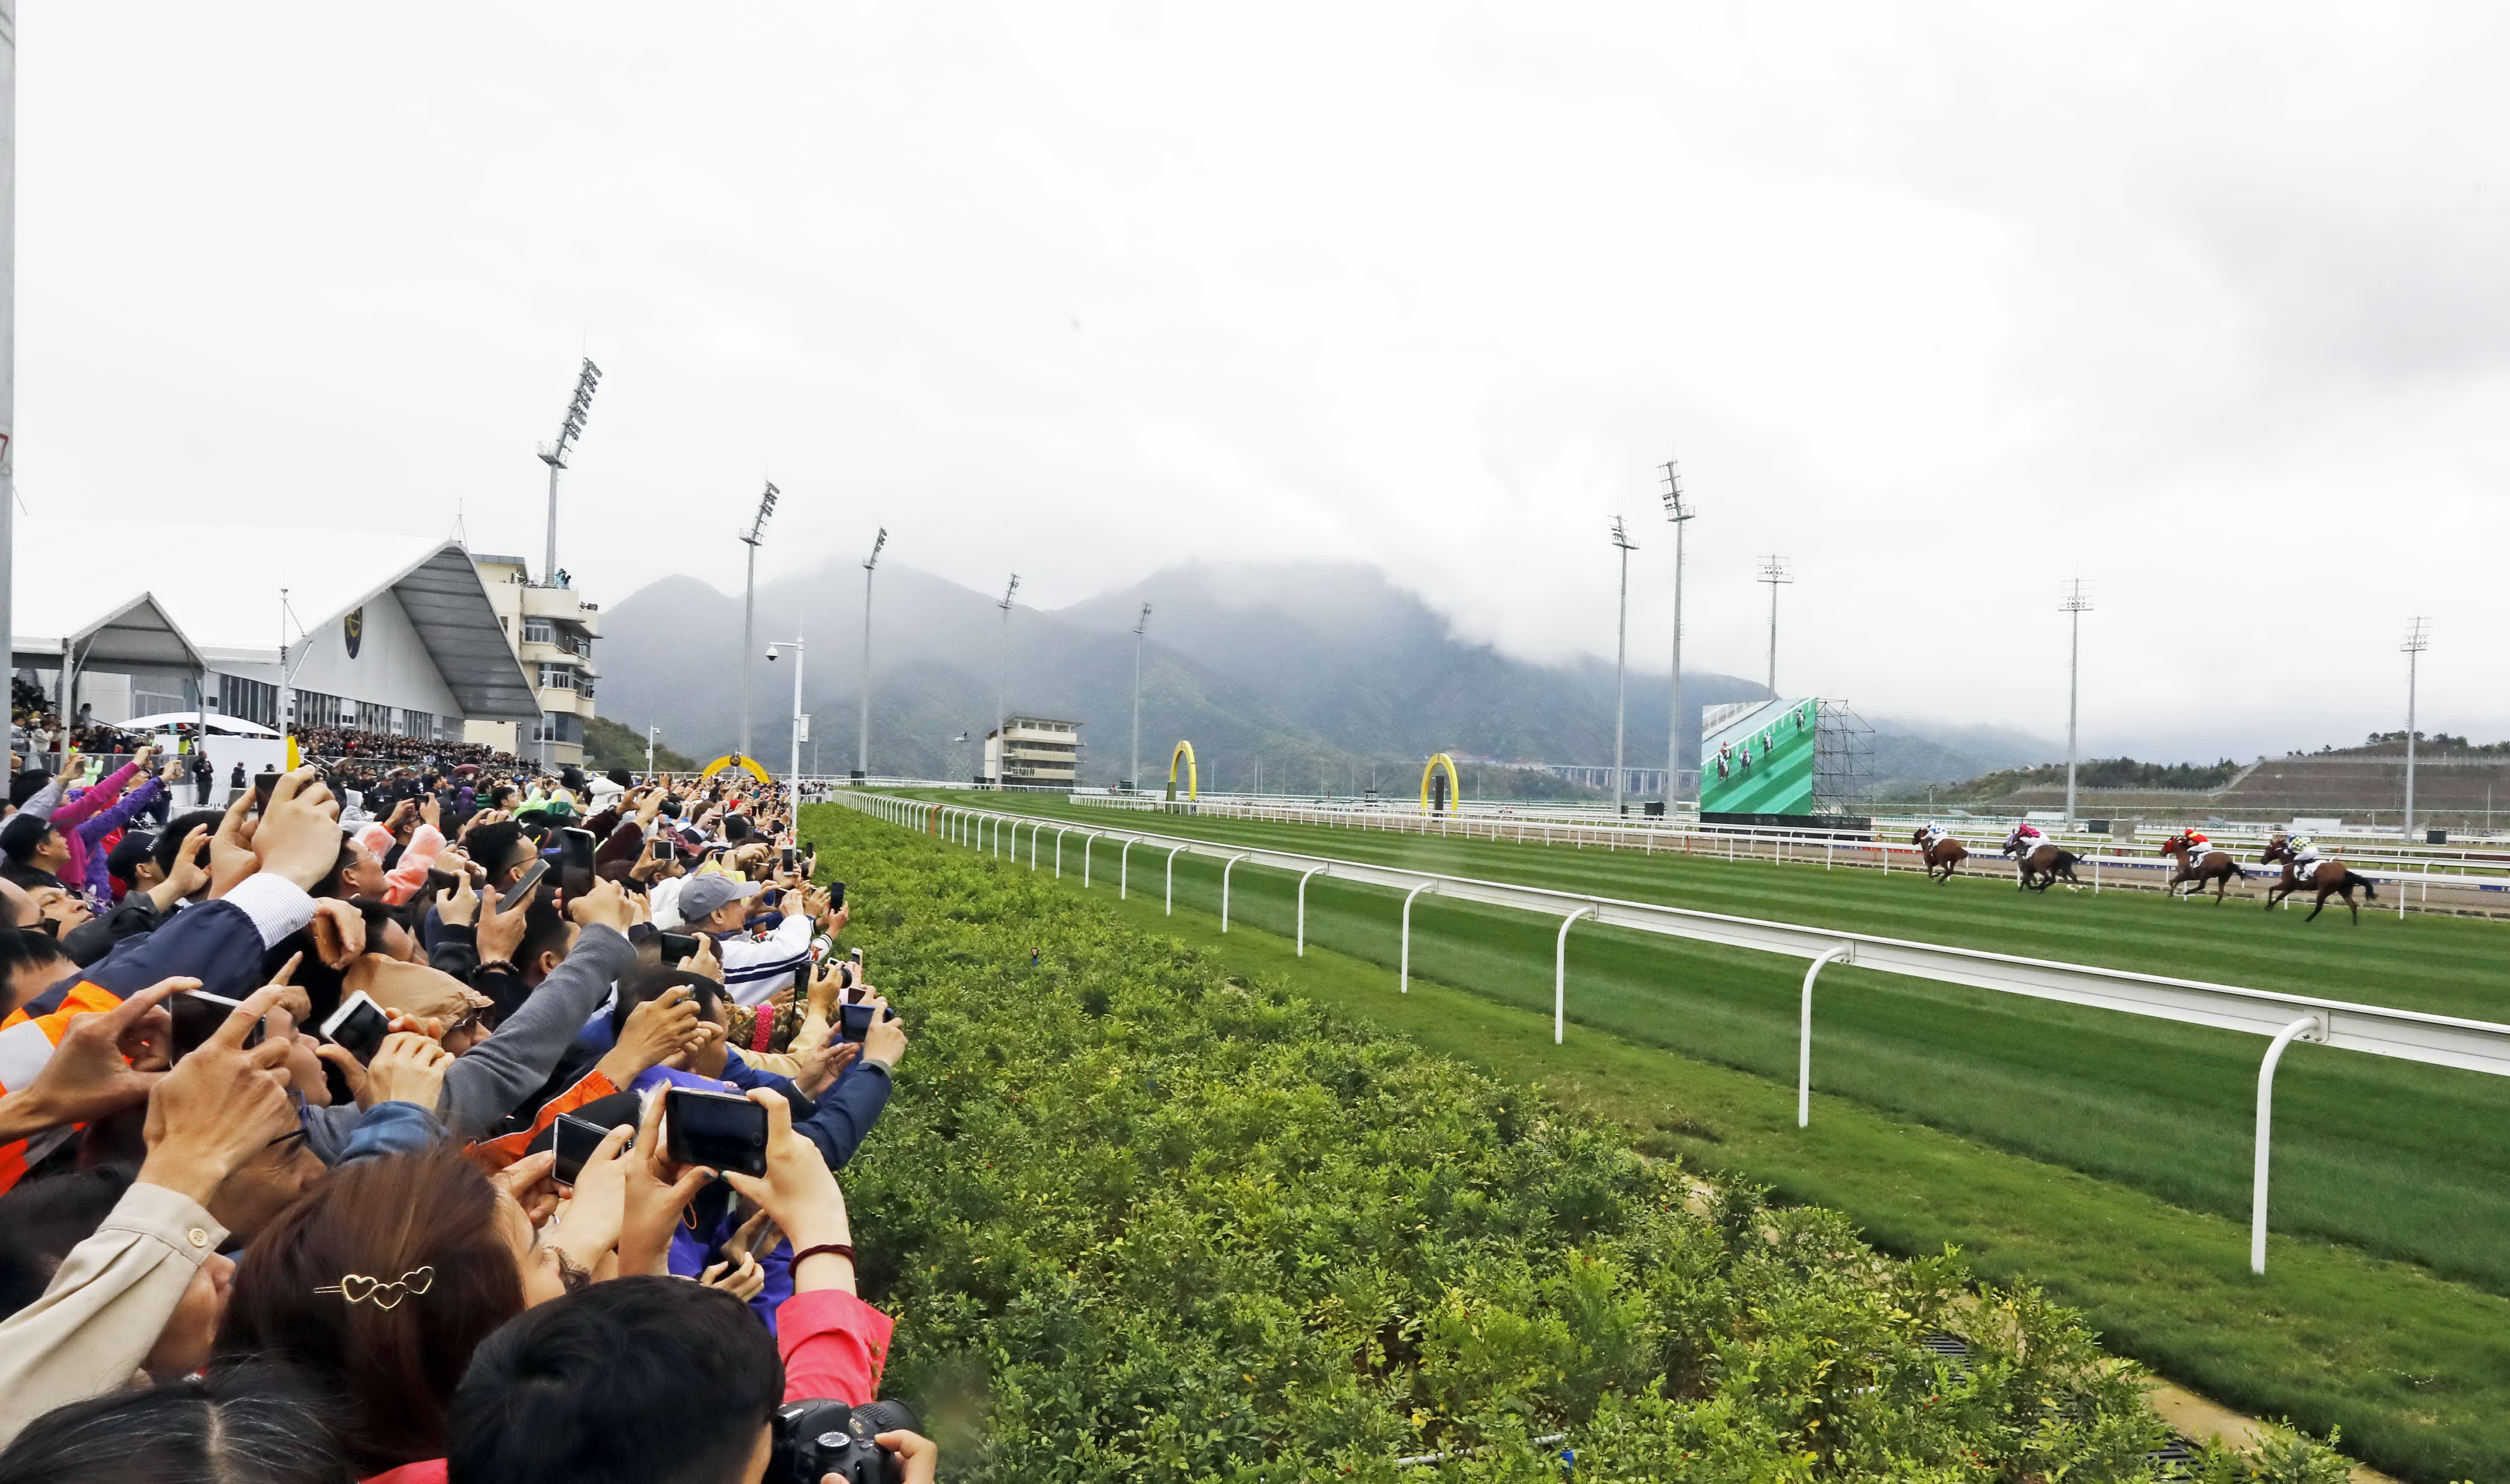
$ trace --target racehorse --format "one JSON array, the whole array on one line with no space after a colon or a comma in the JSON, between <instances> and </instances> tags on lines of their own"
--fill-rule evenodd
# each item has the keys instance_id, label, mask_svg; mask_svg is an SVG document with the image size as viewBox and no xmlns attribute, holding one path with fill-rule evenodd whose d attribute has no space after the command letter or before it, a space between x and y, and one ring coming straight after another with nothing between
<instances>
[{"instance_id":1,"label":"racehorse","mask_svg":"<svg viewBox=\"0 0 2510 1484\"><path fill-rule=\"evenodd\" d=\"M2315 905L2303 921L2313 920L2331 894L2340 894L2352 914L2352 919L2357 926L2360 914L2351 895L2355 886L2361 887L2366 900L2377 902L2373 881L2344 868L2338 860L2315 861L2306 880L2295 874L2293 851L2285 835L2275 834L2261 856L2261 864L2283 863L2282 878L2266 891L2266 906L2269 910L2283 898L2305 888L2315 891Z\"/></svg>"},{"instance_id":2,"label":"racehorse","mask_svg":"<svg viewBox=\"0 0 2510 1484\"><path fill-rule=\"evenodd\" d=\"M2178 865L2165 888L2166 892L2178 896L2181 884L2194 882L2187 895L2192 895L2208 883L2216 884L2218 906L2230 879L2238 878L2245 884L2247 878L2235 860L2226 852L2211 848L2191 861L2192 850L2186 835L2182 832L2165 841L2158 853L2177 858Z\"/></svg>"},{"instance_id":3,"label":"racehorse","mask_svg":"<svg viewBox=\"0 0 2510 1484\"><path fill-rule=\"evenodd\" d=\"M2029 888L2044 892L2061 877L2073 889L2079 889L2080 884L2072 871L2081 858L2053 844L2042 843L2017 859L2020 881L2017 890ZM2013 853L2009 845L2006 853Z\"/></svg>"},{"instance_id":4,"label":"racehorse","mask_svg":"<svg viewBox=\"0 0 2510 1484\"><path fill-rule=\"evenodd\" d=\"M1941 883L1948 882L1962 861L1968 858L1969 853L1959 841L1948 836L1930 842L1927 831L1920 830L1913 833L1913 843L1922 846L1922 856L1928 877Z\"/></svg>"}]
</instances>

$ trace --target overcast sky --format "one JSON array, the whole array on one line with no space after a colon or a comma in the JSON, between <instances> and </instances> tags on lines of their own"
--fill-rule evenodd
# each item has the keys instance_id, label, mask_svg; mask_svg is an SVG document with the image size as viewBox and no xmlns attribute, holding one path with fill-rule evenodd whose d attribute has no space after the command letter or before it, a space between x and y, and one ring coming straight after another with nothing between
<instances>
[{"instance_id":1,"label":"overcast sky","mask_svg":"<svg viewBox=\"0 0 2510 1484\"><path fill-rule=\"evenodd\" d=\"M799 570L892 529L894 559L1056 607L1193 556L1371 560L1482 638L1540 659L1613 649L1612 513L1633 521L1633 646L1661 665L1671 558L1652 465L1678 455L1689 494L1692 664L1757 676L1765 660L1764 553L1785 555L1780 687L1847 697L1864 712L2064 728L2066 577L2094 582L2082 661L2086 751L2250 756L2402 724L2408 619L2431 615L2424 727L2510 735L2498 605L2510 463L2510 11L2455 7L1406 5L195 6L24 1L19 29L19 490L35 514L306 520L355 530L450 531L460 501L475 547L540 553L544 464L582 352L607 373L566 488L560 560L597 601L678 570L737 588L742 526L763 476L784 490L762 571Z\"/></svg>"}]
</instances>

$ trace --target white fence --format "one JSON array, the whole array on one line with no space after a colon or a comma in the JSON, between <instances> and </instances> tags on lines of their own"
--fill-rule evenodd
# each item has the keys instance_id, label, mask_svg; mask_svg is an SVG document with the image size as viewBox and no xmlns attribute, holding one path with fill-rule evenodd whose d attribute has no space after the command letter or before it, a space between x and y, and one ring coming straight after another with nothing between
<instances>
[{"instance_id":1,"label":"white fence","mask_svg":"<svg viewBox=\"0 0 2510 1484\"><path fill-rule=\"evenodd\" d=\"M1571 926L1581 921L1809 959L1804 982L1800 1034L1799 1126L1808 1126L1815 982L1829 963L2263 1036L2269 1041L2260 1068L2253 1179L2252 1267L2263 1273L2273 1077L2284 1049L2295 1039L2388 1057L2510 1076L2510 1025L2352 1002L2018 956L1379 865L845 790L833 800L887 821L1017 861L1022 827L1028 828L1029 869L1041 870L1050 831L1052 871L1062 875L1067 841L1076 846L1084 887L1090 884L1095 847L1106 842L1117 854L1120 895L1129 895L1129 852L1143 846L1161 855L1166 910L1173 912L1173 865L1181 853L1223 861L1221 930L1227 931L1230 875L1240 863L1298 875L1296 947L1303 956L1307 884L1317 875L1402 891L1399 976L1407 993L1412 905L1424 894L1558 917L1554 983L1554 1044L1565 1041L1566 944Z\"/></svg>"},{"instance_id":2,"label":"white fence","mask_svg":"<svg viewBox=\"0 0 2510 1484\"><path fill-rule=\"evenodd\" d=\"M1075 801L1105 807L1365 830L1638 852L1819 864L1829 869L1922 870L1922 850L1902 833L1897 837L1775 827L1571 821L1489 814L1443 815L1278 799L1206 798L1193 802L1075 795ZM2510 863L2341 849L2329 855L2378 884L2401 916L2413 900L2428 909L2434 889L2442 891L2442 908L2453 906L2453 893L2510 893ZM2059 843L2077 849L2092 889L2160 890L2165 886L2176 863L2151 851L2136 855L2105 850L2106 836L2059 837ZM2001 834L1973 847L1974 870L2002 871ZM2252 861L2242 862L2244 872L2278 873Z\"/></svg>"}]
</instances>

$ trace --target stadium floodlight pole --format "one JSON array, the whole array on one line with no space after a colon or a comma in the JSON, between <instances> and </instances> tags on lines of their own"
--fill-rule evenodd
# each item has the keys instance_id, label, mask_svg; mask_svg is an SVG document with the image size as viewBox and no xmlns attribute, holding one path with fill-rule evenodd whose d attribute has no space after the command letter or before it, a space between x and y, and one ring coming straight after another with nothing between
<instances>
[{"instance_id":1,"label":"stadium floodlight pole","mask_svg":"<svg viewBox=\"0 0 2510 1484\"><path fill-rule=\"evenodd\" d=\"M876 564L885 545L887 535L885 527L880 527L873 547L863 566L865 573L865 603L862 644L861 683L858 723L857 781L868 781L868 723L871 683L871 643L872 588Z\"/></svg>"},{"instance_id":2,"label":"stadium floodlight pole","mask_svg":"<svg viewBox=\"0 0 2510 1484\"><path fill-rule=\"evenodd\" d=\"M754 602L756 554L763 541L764 528L776 506L780 491L771 482L766 482L751 527L739 538L747 547L739 718L739 755L743 761L751 758L751 666L757 654L754 639Z\"/></svg>"},{"instance_id":3,"label":"stadium floodlight pole","mask_svg":"<svg viewBox=\"0 0 2510 1484\"><path fill-rule=\"evenodd\" d=\"M648 764L646 772L646 782L651 783L655 775L656 740L659 728L657 723L648 723Z\"/></svg>"},{"instance_id":4,"label":"stadium floodlight pole","mask_svg":"<svg viewBox=\"0 0 2510 1484\"><path fill-rule=\"evenodd\" d=\"M2406 731L2406 759L2403 825L2403 837L2411 842L2415 822L2415 775L2416 749L2416 695L2419 654L2428 649L2427 617L2415 616L2401 649L2409 657L2409 707Z\"/></svg>"},{"instance_id":5,"label":"stadium floodlight pole","mask_svg":"<svg viewBox=\"0 0 2510 1484\"><path fill-rule=\"evenodd\" d=\"M1769 585L1769 631L1767 686L1771 699L1777 698L1775 661L1776 657L1778 592L1779 586L1793 581L1778 554L1768 556L1757 580Z\"/></svg>"},{"instance_id":6,"label":"stadium floodlight pole","mask_svg":"<svg viewBox=\"0 0 2510 1484\"><path fill-rule=\"evenodd\" d=\"M1141 700L1141 667L1143 647L1148 620L1153 611L1153 605L1146 601L1142 606L1134 632L1136 643L1131 747L1131 760L1126 784L1127 790L1139 790L1139 746Z\"/></svg>"},{"instance_id":7,"label":"stadium floodlight pole","mask_svg":"<svg viewBox=\"0 0 2510 1484\"><path fill-rule=\"evenodd\" d=\"M2081 613L2092 609L2092 600L2082 579L2074 578L2061 600L2061 611L2069 614L2071 627L2066 816L2068 827L2073 828L2076 818L2076 795L2079 649L2079 622Z\"/></svg>"},{"instance_id":8,"label":"stadium floodlight pole","mask_svg":"<svg viewBox=\"0 0 2510 1484\"><path fill-rule=\"evenodd\" d=\"M1611 539L1618 554L1619 583L1616 657L1616 733L1613 794L1616 818L1625 812L1625 783L1624 761L1627 626L1626 621L1628 554L1637 544L1628 537L1622 517L1616 514L1612 521Z\"/></svg>"},{"instance_id":9,"label":"stadium floodlight pole","mask_svg":"<svg viewBox=\"0 0 2510 1484\"><path fill-rule=\"evenodd\" d=\"M997 751L994 784L998 792L1007 789L1008 771L1008 719L1007 702L1008 625L1020 578L1015 572L1010 576L1005 595L998 605L1003 613L998 697L998 724L995 735Z\"/></svg>"},{"instance_id":10,"label":"stadium floodlight pole","mask_svg":"<svg viewBox=\"0 0 2510 1484\"><path fill-rule=\"evenodd\" d=\"M555 442L538 451L540 459L550 466L543 585L557 586L556 543L559 472L567 466L568 447L579 439L602 372L589 356L583 358L577 383ZM548 771L550 745L554 728L551 715L544 709L539 725L540 762L543 772Z\"/></svg>"},{"instance_id":11,"label":"stadium floodlight pole","mask_svg":"<svg viewBox=\"0 0 2510 1484\"><path fill-rule=\"evenodd\" d=\"M1665 818L1670 824L1679 791L1679 743L1682 717L1681 688L1683 622L1682 588L1684 570L1684 539L1687 524L1694 513L1685 501L1676 462L1670 460L1661 466L1667 488L1661 497L1667 520L1673 525L1676 539L1672 594L1673 608L1668 762L1665 790Z\"/></svg>"}]
</instances>

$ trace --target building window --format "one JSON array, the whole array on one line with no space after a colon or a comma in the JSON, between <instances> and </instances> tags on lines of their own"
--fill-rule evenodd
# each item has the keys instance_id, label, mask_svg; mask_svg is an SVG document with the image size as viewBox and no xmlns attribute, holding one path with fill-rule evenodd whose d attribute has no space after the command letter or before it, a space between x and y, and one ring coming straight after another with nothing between
<instances>
[{"instance_id":1,"label":"building window","mask_svg":"<svg viewBox=\"0 0 2510 1484\"><path fill-rule=\"evenodd\" d=\"M372 703L357 702L356 707L356 725L362 730L388 733L392 731L394 715L392 708Z\"/></svg>"},{"instance_id":2,"label":"building window","mask_svg":"<svg viewBox=\"0 0 2510 1484\"><path fill-rule=\"evenodd\" d=\"M540 668L540 684L542 687L574 690L577 686L576 672L568 667L551 664L542 664Z\"/></svg>"},{"instance_id":3,"label":"building window","mask_svg":"<svg viewBox=\"0 0 2510 1484\"><path fill-rule=\"evenodd\" d=\"M221 709L229 717L276 728L280 725L279 705L279 687L275 685L221 673L217 678Z\"/></svg>"},{"instance_id":4,"label":"building window","mask_svg":"<svg viewBox=\"0 0 2510 1484\"><path fill-rule=\"evenodd\" d=\"M528 643L556 644L558 640L554 624L548 619L527 617L524 622L523 640Z\"/></svg>"}]
</instances>

